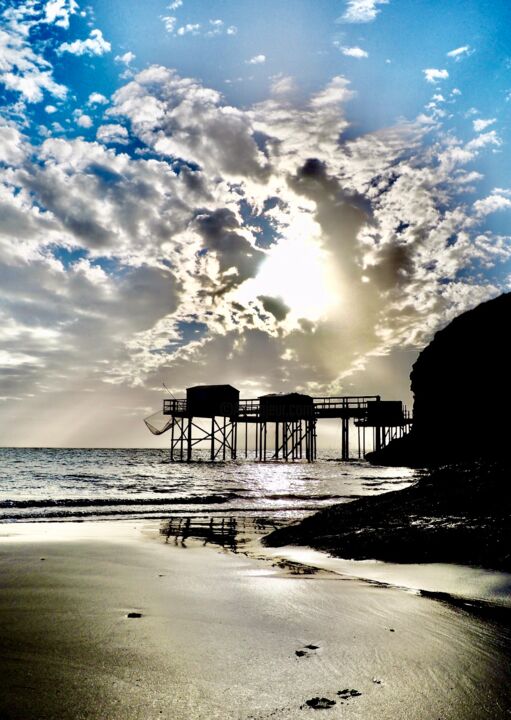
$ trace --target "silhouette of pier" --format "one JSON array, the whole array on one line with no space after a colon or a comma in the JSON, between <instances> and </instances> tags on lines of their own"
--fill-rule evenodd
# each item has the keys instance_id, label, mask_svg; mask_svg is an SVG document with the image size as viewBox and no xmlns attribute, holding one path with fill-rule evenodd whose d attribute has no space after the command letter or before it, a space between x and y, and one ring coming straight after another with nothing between
<instances>
[{"instance_id":1,"label":"silhouette of pier","mask_svg":"<svg viewBox=\"0 0 511 720\"><path fill-rule=\"evenodd\" d=\"M259 461L278 460L290 461L305 460L312 463L317 457L317 422L322 419L339 419L341 423L341 460L351 460L355 444L355 457L362 458L366 453L366 432L372 432L372 449L379 450L393 439L401 437L409 430L412 421L406 409L400 401L383 401L379 395L317 397L296 393L264 395L254 399L240 399L238 390L230 385L205 385L188 388L186 399L166 398L163 402L163 415L169 418L161 428L156 427L151 416L144 421L154 435L170 432L170 461L193 462L193 450L199 445L208 445L210 461L238 458L240 449L245 458L249 455L249 441L255 449L255 459Z\"/></svg>"}]
</instances>

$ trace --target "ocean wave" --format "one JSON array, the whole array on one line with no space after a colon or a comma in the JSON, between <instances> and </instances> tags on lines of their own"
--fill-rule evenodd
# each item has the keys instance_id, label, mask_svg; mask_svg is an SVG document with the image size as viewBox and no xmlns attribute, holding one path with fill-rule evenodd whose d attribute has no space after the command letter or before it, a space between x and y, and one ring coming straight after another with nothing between
<instances>
[{"instance_id":1,"label":"ocean wave","mask_svg":"<svg viewBox=\"0 0 511 720\"><path fill-rule=\"evenodd\" d=\"M203 496L198 496L162 498L71 498L28 500L10 500L0 501L0 509L23 508L87 507L124 506L159 505L157 506L172 505L209 504L218 504L228 502L237 496L232 493L221 495L214 494Z\"/></svg>"},{"instance_id":2,"label":"ocean wave","mask_svg":"<svg viewBox=\"0 0 511 720\"><path fill-rule=\"evenodd\" d=\"M98 508L96 512L91 509L87 510L78 508L60 509L49 509L36 511L32 508L27 513L15 512L0 513L0 522L6 522L21 521L25 522L38 521L50 521L54 520L69 521L105 520L114 518L121 519L145 519L168 520L169 512L165 513L161 505L152 510L150 505L139 510L133 507L129 510L118 509ZM288 514L291 518L302 513L314 511L318 507L313 505L301 506L285 506L269 508L254 505L247 507L215 507L209 506L203 510L198 506L194 506L193 510L180 509L172 513L172 517L186 517L198 514L212 516L217 516L221 514L226 516L235 516L239 514L253 514L257 516L262 516Z\"/></svg>"}]
</instances>

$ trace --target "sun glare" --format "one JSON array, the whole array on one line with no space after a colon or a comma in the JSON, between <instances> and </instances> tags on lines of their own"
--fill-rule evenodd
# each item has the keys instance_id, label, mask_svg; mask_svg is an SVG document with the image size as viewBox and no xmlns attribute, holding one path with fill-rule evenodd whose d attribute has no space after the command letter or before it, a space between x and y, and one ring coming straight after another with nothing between
<instances>
[{"instance_id":1,"label":"sun glare","mask_svg":"<svg viewBox=\"0 0 511 720\"><path fill-rule=\"evenodd\" d=\"M290 321L302 318L315 321L326 315L337 303L338 299L328 255L315 241L304 239L287 239L282 240L270 251L257 276L252 282L251 295L259 296L263 295L281 299L290 310Z\"/></svg>"}]
</instances>

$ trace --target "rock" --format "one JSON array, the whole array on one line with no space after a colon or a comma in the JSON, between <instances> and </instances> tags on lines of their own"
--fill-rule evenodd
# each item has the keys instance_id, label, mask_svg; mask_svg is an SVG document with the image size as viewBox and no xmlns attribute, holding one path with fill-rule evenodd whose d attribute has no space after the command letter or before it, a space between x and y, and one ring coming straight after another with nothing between
<instances>
[{"instance_id":1,"label":"rock","mask_svg":"<svg viewBox=\"0 0 511 720\"><path fill-rule=\"evenodd\" d=\"M382 560L392 562L418 563L439 562L481 566L507 572L511 571L511 551L508 539L511 535L511 494L509 490L511 463L505 462L496 463L472 461L433 469L420 475L416 484L405 489L357 499L349 503L342 503L323 509L299 522L277 530L262 539L263 544L273 547L288 545L307 545L343 558Z\"/></svg>"},{"instance_id":2,"label":"rock","mask_svg":"<svg viewBox=\"0 0 511 720\"><path fill-rule=\"evenodd\" d=\"M142 617L142 613L138 612L129 612L126 617L129 618L140 618Z\"/></svg>"},{"instance_id":3,"label":"rock","mask_svg":"<svg viewBox=\"0 0 511 720\"><path fill-rule=\"evenodd\" d=\"M394 441L380 451L368 454L367 459L374 463L388 465L430 466L479 458L493 458L507 454L507 423L496 420L511 410L511 388L509 365L507 328L511 319L511 292L477 306L457 317L442 330L436 333L432 341L420 354L412 369L410 377L414 401L413 411L414 423L409 435Z\"/></svg>"}]
</instances>

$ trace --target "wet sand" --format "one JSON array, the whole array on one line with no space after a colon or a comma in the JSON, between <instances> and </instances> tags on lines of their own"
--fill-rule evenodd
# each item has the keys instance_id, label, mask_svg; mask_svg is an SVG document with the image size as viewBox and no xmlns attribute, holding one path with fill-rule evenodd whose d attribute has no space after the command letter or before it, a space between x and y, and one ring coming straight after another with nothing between
<instances>
[{"instance_id":1,"label":"wet sand","mask_svg":"<svg viewBox=\"0 0 511 720\"><path fill-rule=\"evenodd\" d=\"M157 525L128 522L109 523L5 525L0 529L0 714L2 720L68 719L119 720L165 718L169 720L303 718L319 715L334 718L468 720L509 718L511 710L509 628L415 594L321 571L308 574L260 560L189 541L186 548L159 535ZM315 698L335 701L335 705L319 702L306 704Z\"/></svg>"}]
</instances>

